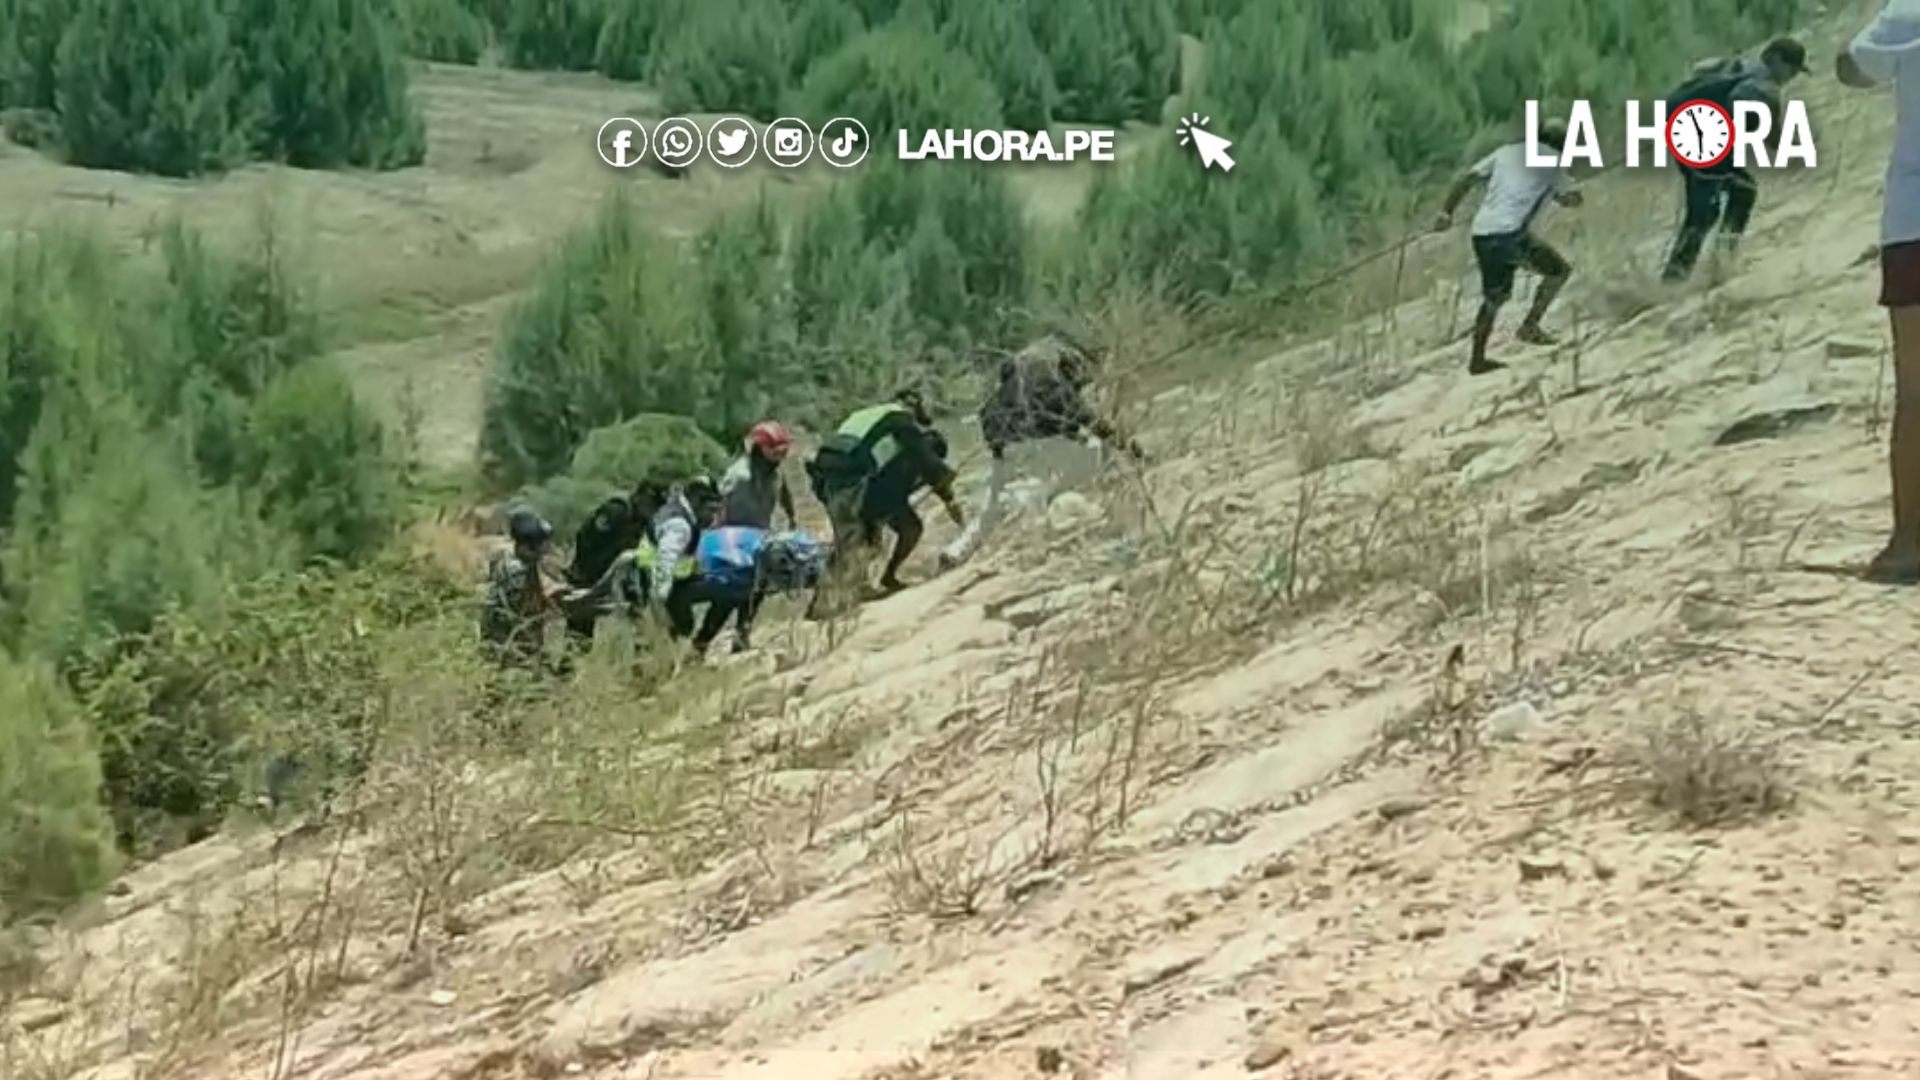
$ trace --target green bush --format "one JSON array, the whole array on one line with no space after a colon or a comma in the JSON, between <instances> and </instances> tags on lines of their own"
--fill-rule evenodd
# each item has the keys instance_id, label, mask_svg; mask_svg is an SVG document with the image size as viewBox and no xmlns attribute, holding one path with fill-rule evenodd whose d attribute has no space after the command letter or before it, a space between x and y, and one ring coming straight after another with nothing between
<instances>
[{"instance_id":1,"label":"green bush","mask_svg":"<svg viewBox=\"0 0 1920 1080\"><path fill-rule=\"evenodd\" d=\"M471 65L478 62L491 40L492 32L485 15L467 0L398 0L396 14L403 51L408 55L431 61Z\"/></svg>"},{"instance_id":2,"label":"green bush","mask_svg":"<svg viewBox=\"0 0 1920 1080\"><path fill-rule=\"evenodd\" d=\"M650 61L648 77L660 87L665 107L671 112L737 112L768 121L775 119L788 76L788 26L781 6L760 0L704 0L683 11L671 25L663 27Z\"/></svg>"},{"instance_id":3,"label":"green bush","mask_svg":"<svg viewBox=\"0 0 1920 1080\"><path fill-rule=\"evenodd\" d=\"M595 47L594 68L610 78L637 81L649 77L652 56L662 27L671 25L672 2L684 6L683 0L608 0L605 17Z\"/></svg>"},{"instance_id":4,"label":"green bush","mask_svg":"<svg viewBox=\"0 0 1920 1080\"><path fill-rule=\"evenodd\" d=\"M386 169L417 165L425 156L424 122L408 96L408 75L395 28L376 0L309 0L295 5L276 0L233 0L238 6L235 41L245 107L252 110L251 136L255 155L306 168L352 166Z\"/></svg>"},{"instance_id":5,"label":"green bush","mask_svg":"<svg viewBox=\"0 0 1920 1080\"><path fill-rule=\"evenodd\" d=\"M581 442L565 472L541 484L522 491L519 496L546 516L561 535L571 535L603 500L611 495L628 493L641 483L672 484L702 473L717 477L729 462L726 449L687 417L648 413L594 430Z\"/></svg>"},{"instance_id":6,"label":"green bush","mask_svg":"<svg viewBox=\"0 0 1920 1080\"><path fill-rule=\"evenodd\" d=\"M798 85L816 61L835 53L865 30L867 25L859 8L847 0L802 0L789 23L785 54L788 59L788 83Z\"/></svg>"},{"instance_id":7,"label":"green bush","mask_svg":"<svg viewBox=\"0 0 1920 1080\"><path fill-rule=\"evenodd\" d=\"M622 193L615 193L594 221L571 236L535 281L531 294L510 312L503 327L487 387L481 435L482 466L492 479L508 489L555 474L566 465L575 447L592 430L647 411L698 417L712 381L699 362L707 354L706 319L697 302L699 283L680 247L649 234Z\"/></svg>"},{"instance_id":8,"label":"green bush","mask_svg":"<svg viewBox=\"0 0 1920 1080\"><path fill-rule=\"evenodd\" d=\"M148 171L174 176L191 176L224 168L243 158L249 134L243 124L240 90L230 63L236 49L228 19L218 0L78 0L59 44L55 68L56 106L61 118L63 145L70 161L80 166Z\"/></svg>"},{"instance_id":9,"label":"green bush","mask_svg":"<svg viewBox=\"0 0 1920 1080\"><path fill-rule=\"evenodd\" d=\"M0 921L76 898L104 886L116 864L111 828L100 802L101 770L90 733L78 708L54 672L44 663L19 660L0 650Z\"/></svg>"},{"instance_id":10,"label":"green bush","mask_svg":"<svg viewBox=\"0 0 1920 1080\"><path fill-rule=\"evenodd\" d=\"M57 101L57 61L59 41L71 0L0 0L0 107L51 110Z\"/></svg>"},{"instance_id":11,"label":"green bush","mask_svg":"<svg viewBox=\"0 0 1920 1080\"><path fill-rule=\"evenodd\" d=\"M895 153L886 134L901 129L956 128L995 128L1004 126L999 94L971 58L955 51L931 31L918 26L897 26L866 32L812 67L788 111L793 115L826 117L845 116L859 117L869 132L880 136L874 158Z\"/></svg>"},{"instance_id":12,"label":"green bush","mask_svg":"<svg viewBox=\"0 0 1920 1080\"><path fill-rule=\"evenodd\" d=\"M995 87L1002 102L1005 122L1017 128L1036 131L1050 125L1059 97L1050 60L1034 38L1028 13L1029 0L944 0L939 18L941 37L971 59Z\"/></svg>"},{"instance_id":13,"label":"green bush","mask_svg":"<svg viewBox=\"0 0 1920 1080\"><path fill-rule=\"evenodd\" d=\"M1061 99L1055 113L1063 119L1091 123L1116 124L1135 118L1158 119L1165 98L1173 92L1178 65L1178 44L1173 9L1168 0L1051 0L1031 6L1032 28L1040 47L1050 59Z\"/></svg>"},{"instance_id":14,"label":"green bush","mask_svg":"<svg viewBox=\"0 0 1920 1080\"><path fill-rule=\"evenodd\" d=\"M507 62L513 67L535 69L588 70L594 66L600 37L606 18L607 0L511 0L511 7L501 27L501 39Z\"/></svg>"},{"instance_id":15,"label":"green bush","mask_svg":"<svg viewBox=\"0 0 1920 1080\"><path fill-rule=\"evenodd\" d=\"M241 468L243 487L260 498L266 517L300 539L307 554L345 560L376 550L394 530L404 509L401 457L384 428L357 399L342 375L330 367L307 365L290 371L265 388L252 405Z\"/></svg>"}]
</instances>

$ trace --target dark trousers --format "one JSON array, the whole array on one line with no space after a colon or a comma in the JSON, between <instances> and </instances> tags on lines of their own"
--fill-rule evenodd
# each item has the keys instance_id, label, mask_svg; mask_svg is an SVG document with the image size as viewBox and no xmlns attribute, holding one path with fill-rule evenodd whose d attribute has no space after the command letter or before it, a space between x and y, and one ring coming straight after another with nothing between
<instances>
[{"instance_id":1,"label":"dark trousers","mask_svg":"<svg viewBox=\"0 0 1920 1080\"><path fill-rule=\"evenodd\" d=\"M739 648L748 647L751 629L764 594L750 583L727 583L713 580L694 578L676 582L665 604L671 636L677 639L691 637L695 648L704 652L731 619L734 623ZM696 631L694 609L702 603L707 606Z\"/></svg>"},{"instance_id":2,"label":"dark trousers","mask_svg":"<svg viewBox=\"0 0 1920 1080\"><path fill-rule=\"evenodd\" d=\"M1744 234L1757 198L1757 185L1751 174L1742 168L1698 170L1681 166L1685 205L1684 216L1663 275L1666 281L1681 281L1691 274L1707 237L1717 225L1727 239L1735 239Z\"/></svg>"}]
</instances>

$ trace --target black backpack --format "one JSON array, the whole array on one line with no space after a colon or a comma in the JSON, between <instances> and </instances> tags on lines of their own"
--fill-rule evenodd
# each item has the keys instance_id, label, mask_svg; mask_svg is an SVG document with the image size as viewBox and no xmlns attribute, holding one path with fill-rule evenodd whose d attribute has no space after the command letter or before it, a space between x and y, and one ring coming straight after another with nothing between
<instances>
[{"instance_id":1,"label":"black backpack","mask_svg":"<svg viewBox=\"0 0 1920 1080\"><path fill-rule=\"evenodd\" d=\"M575 537L574 559L568 575L572 584L585 588L598 582L622 551L632 546L638 533L629 502L623 497L615 496L604 501L580 528Z\"/></svg>"},{"instance_id":2,"label":"black backpack","mask_svg":"<svg viewBox=\"0 0 1920 1080\"><path fill-rule=\"evenodd\" d=\"M1666 113L1669 118L1682 106L1690 102L1702 100L1710 102L1725 110L1730 117L1734 112L1732 92L1749 74L1739 60L1724 60L1712 67L1684 81L1666 99Z\"/></svg>"}]
</instances>

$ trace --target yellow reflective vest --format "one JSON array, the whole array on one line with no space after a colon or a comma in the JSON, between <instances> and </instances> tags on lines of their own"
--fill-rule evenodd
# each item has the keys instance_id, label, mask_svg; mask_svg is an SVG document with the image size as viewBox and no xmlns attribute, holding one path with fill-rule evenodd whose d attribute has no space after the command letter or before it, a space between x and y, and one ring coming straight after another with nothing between
<instances>
[{"instance_id":1,"label":"yellow reflective vest","mask_svg":"<svg viewBox=\"0 0 1920 1080\"><path fill-rule=\"evenodd\" d=\"M837 434L850 437L864 444L871 431L880 423L895 414L908 413L906 407L897 403L890 402L868 407L855 412L839 427ZM901 450L898 440L892 436L886 436L872 445L871 453L876 471L886 466Z\"/></svg>"}]
</instances>

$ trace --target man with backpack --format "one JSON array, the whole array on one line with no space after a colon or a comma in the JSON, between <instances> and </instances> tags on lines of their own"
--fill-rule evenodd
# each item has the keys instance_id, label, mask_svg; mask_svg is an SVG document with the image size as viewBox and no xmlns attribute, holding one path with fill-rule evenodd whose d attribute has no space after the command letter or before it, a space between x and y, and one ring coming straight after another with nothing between
<instances>
[{"instance_id":1,"label":"man with backpack","mask_svg":"<svg viewBox=\"0 0 1920 1080\"><path fill-rule=\"evenodd\" d=\"M1745 232L1757 199L1757 181L1747 169L1735 166L1733 152L1719 162L1703 168L1681 165L1685 201L1683 219L1662 275L1666 282L1680 282L1691 275L1708 234L1718 225L1724 249L1731 251ZM1783 126L1783 87L1806 69L1806 50L1796 39L1781 37L1769 43L1756 58L1713 58L1696 65L1688 79L1670 94L1666 102L1669 117L1690 101L1710 101L1736 120L1734 102L1749 101L1765 104L1774 119L1767 139L1770 148L1775 148Z\"/></svg>"},{"instance_id":2,"label":"man with backpack","mask_svg":"<svg viewBox=\"0 0 1920 1080\"><path fill-rule=\"evenodd\" d=\"M823 444L807 467L814 493L827 509L833 528L833 564L837 572L856 549L861 555L878 544L883 527L895 533L895 542L880 583L882 589L892 593L905 587L897 574L921 539L925 526L911 505L912 495L923 486L934 491L957 526L966 521L953 492L954 471L945 459L945 442L931 428L931 419L920 393L907 388L890 401L855 411Z\"/></svg>"},{"instance_id":3,"label":"man with backpack","mask_svg":"<svg viewBox=\"0 0 1920 1080\"><path fill-rule=\"evenodd\" d=\"M979 412L980 428L991 457L985 504L940 555L941 569L950 569L971 557L999 521L1005 489L1012 476L1007 454L1014 445L1051 438L1079 438L1089 434L1105 443L1123 446L1137 462L1146 458L1138 442L1123 435L1115 424L1097 414L1085 398L1096 368L1092 350L1062 335L1047 335L1001 361L996 388Z\"/></svg>"},{"instance_id":4,"label":"man with backpack","mask_svg":"<svg viewBox=\"0 0 1920 1080\"><path fill-rule=\"evenodd\" d=\"M808 534L796 531L775 534L749 526L721 526L703 532L697 547L695 581L677 601L669 601L669 617L674 637L691 636L694 651L703 655L731 619L735 628L734 653L751 649L751 631L758 612L768 596L775 592L793 592L818 585L827 556L821 545ZM707 609L696 632L693 628L693 607L704 603Z\"/></svg>"},{"instance_id":5,"label":"man with backpack","mask_svg":"<svg viewBox=\"0 0 1920 1080\"><path fill-rule=\"evenodd\" d=\"M1578 207L1583 199L1559 165L1529 167L1525 141L1514 141L1495 149L1455 180L1434 227L1441 232L1451 227L1455 210L1473 188L1484 183L1486 189L1472 223L1472 246L1481 277L1483 297L1474 326L1468 371L1472 376L1503 370L1507 365L1487 359L1487 349L1499 310L1511 297L1518 270L1524 267L1540 276L1529 311L1515 334L1522 343L1549 345L1556 340L1540 326L1541 319L1571 274L1571 265L1558 251L1537 236L1533 228L1547 201ZM1543 125L1539 139L1545 147L1558 152L1566 138L1565 126L1554 121Z\"/></svg>"}]
</instances>

